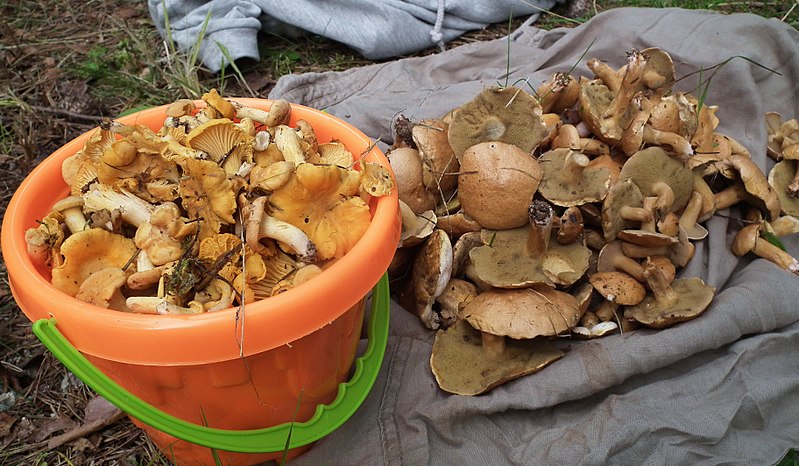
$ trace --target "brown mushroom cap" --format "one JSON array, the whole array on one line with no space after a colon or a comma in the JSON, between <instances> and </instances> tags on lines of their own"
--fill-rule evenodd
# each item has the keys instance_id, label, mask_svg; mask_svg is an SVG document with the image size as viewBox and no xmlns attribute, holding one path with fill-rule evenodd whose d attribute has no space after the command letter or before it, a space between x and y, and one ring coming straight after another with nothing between
<instances>
[{"instance_id":1,"label":"brown mushroom cap","mask_svg":"<svg viewBox=\"0 0 799 466\"><path fill-rule=\"evenodd\" d=\"M440 318L433 309L434 300L446 289L451 277L453 255L451 243L448 235L440 230L434 230L422 246L414 262L411 274L410 288L407 299L412 302L404 306L419 316L425 326L431 329L437 329L440 325Z\"/></svg>"},{"instance_id":2,"label":"brown mushroom cap","mask_svg":"<svg viewBox=\"0 0 799 466\"><path fill-rule=\"evenodd\" d=\"M530 339L539 336L552 336L564 333L577 324L581 315L577 298L567 293L544 287L509 290L491 290L485 291L474 298L463 308L461 315L471 325L478 330L495 335L507 336L516 339Z\"/></svg>"},{"instance_id":3,"label":"brown mushroom cap","mask_svg":"<svg viewBox=\"0 0 799 466\"><path fill-rule=\"evenodd\" d=\"M439 315L440 315L441 328L448 328L459 318L461 310L475 297L480 293L477 286L470 282L459 278L451 278L444 291L436 298L436 302L440 307Z\"/></svg>"},{"instance_id":4,"label":"brown mushroom cap","mask_svg":"<svg viewBox=\"0 0 799 466\"><path fill-rule=\"evenodd\" d=\"M780 199L774 188L770 185L766 176L750 157L738 154L732 154L726 161L738 174L738 176L743 183L745 189L748 195L745 201L765 211L768 220L778 217L781 211L780 203Z\"/></svg>"},{"instance_id":5,"label":"brown mushroom cap","mask_svg":"<svg viewBox=\"0 0 799 466\"><path fill-rule=\"evenodd\" d=\"M589 280L596 290L606 299L622 305L632 305L641 302L646 295L646 290L643 285L628 274L620 271L610 271L606 272L596 272L589 277Z\"/></svg>"},{"instance_id":6,"label":"brown mushroom cap","mask_svg":"<svg viewBox=\"0 0 799 466\"><path fill-rule=\"evenodd\" d=\"M532 198L538 188L544 172L536 159L518 147L501 142L487 142L475 145L467 149L461 158L461 171L458 177L458 196L464 213L473 218L485 228L502 230L519 227L528 223L528 208Z\"/></svg>"},{"instance_id":7,"label":"brown mushroom cap","mask_svg":"<svg viewBox=\"0 0 799 466\"><path fill-rule=\"evenodd\" d=\"M395 176L397 190L399 198L407 204L414 213L418 214L435 208L437 198L433 192L426 190L423 181L423 168L422 161L417 150L405 147L392 150L387 156Z\"/></svg>"},{"instance_id":8,"label":"brown mushroom cap","mask_svg":"<svg viewBox=\"0 0 799 466\"><path fill-rule=\"evenodd\" d=\"M459 161L468 148L481 142L496 141L514 145L530 155L549 132L541 121L542 110L537 100L519 88L511 87L491 87L481 92L471 101L461 106L454 111L448 130L448 140Z\"/></svg>"},{"instance_id":9,"label":"brown mushroom cap","mask_svg":"<svg viewBox=\"0 0 799 466\"><path fill-rule=\"evenodd\" d=\"M481 344L481 333L463 320L458 320L445 331L441 330L437 332L430 360L430 366L440 388L449 393L471 396L484 393L503 383L538 371L562 357L564 353L554 348L546 339L540 338L529 340L512 340L507 343L504 351L499 356L488 356Z\"/></svg>"},{"instance_id":10,"label":"brown mushroom cap","mask_svg":"<svg viewBox=\"0 0 799 466\"><path fill-rule=\"evenodd\" d=\"M663 182L673 190L674 198L670 211L675 212L685 207L693 191L694 181L692 171L681 161L668 155L661 147L650 147L634 153L623 166L618 181L631 180L639 187L644 197L659 195L655 188L658 182Z\"/></svg>"},{"instance_id":11,"label":"brown mushroom cap","mask_svg":"<svg viewBox=\"0 0 799 466\"><path fill-rule=\"evenodd\" d=\"M541 195L554 204L563 207L575 206L603 200L610 187L611 172L605 167L589 167L590 159L585 155L567 148L549 150L539 158L539 162L543 169L543 178L538 188Z\"/></svg>"},{"instance_id":12,"label":"brown mushroom cap","mask_svg":"<svg viewBox=\"0 0 799 466\"><path fill-rule=\"evenodd\" d=\"M412 129L412 138L417 148L424 169L423 174L423 183L427 189L444 197L448 197L457 185L457 174L459 170L459 163L448 141L448 124L440 120L428 119L417 122Z\"/></svg>"}]
</instances>

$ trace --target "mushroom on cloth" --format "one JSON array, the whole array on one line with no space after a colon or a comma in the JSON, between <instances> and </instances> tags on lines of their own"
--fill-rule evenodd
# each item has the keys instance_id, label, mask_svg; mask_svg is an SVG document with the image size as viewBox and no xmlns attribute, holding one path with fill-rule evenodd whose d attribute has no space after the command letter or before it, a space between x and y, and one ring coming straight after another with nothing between
<instances>
[{"instance_id":1,"label":"mushroom on cloth","mask_svg":"<svg viewBox=\"0 0 799 466\"><path fill-rule=\"evenodd\" d=\"M520 88L512 87L491 87L484 90L473 99L454 110L448 129L448 140L455 155L460 161L467 148L483 142L501 142L517 146L525 153L531 154L549 133L541 120L542 110L537 100Z\"/></svg>"}]
</instances>

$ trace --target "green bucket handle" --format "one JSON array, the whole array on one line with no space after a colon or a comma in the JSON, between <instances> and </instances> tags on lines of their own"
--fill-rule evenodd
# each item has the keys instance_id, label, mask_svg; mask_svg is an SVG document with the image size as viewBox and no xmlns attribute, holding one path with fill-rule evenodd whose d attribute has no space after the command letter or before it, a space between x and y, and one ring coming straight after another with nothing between
<instances>
[{"instance_id":1,"label":"green bucket handle","mask_svg":"<svg viewBox=\"0 0 799 466\"><path fill-rule=\"evenodd\" d=\"M57 330L54 318L37 320L33 325L33 331L46 347L73 373L96 392L123 411L151 427L183 440L199 445L220 450L245 453L257 453L278 452L310 444L330 434L343 424L360 406L370 391L378 375L383 359L388 337L389 315L389 290L388 277L385 273L373 288L371 314L368 326L368 343L364 354L355 360L355 372L348 382L339 384L337 397L328 405L318 405L313 416L306 422L290 422L266 428L249 430L226 430L197 425L168 414L138 398L109 378L90 362Z\"/></svg>"}]
</instances>

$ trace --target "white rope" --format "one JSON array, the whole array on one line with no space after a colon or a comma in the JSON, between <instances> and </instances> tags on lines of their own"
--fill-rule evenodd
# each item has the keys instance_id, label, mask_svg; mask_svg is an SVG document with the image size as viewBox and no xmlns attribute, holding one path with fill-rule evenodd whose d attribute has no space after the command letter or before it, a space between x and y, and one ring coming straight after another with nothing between
<instances>
[{"instance_id":1,"label":"white rope","mask_svg":"<svg viewBox=\"0 0 799 466\"><path fill-rule=\"evenodd\" d=\"M444 16L445 12L445 0L437 0L437 9L436 18L433 30L430 33L432 39L434 43L436 43L441 50L444 50L443 36L441 32L443 25Z\"/></svg>"}]
</instances>

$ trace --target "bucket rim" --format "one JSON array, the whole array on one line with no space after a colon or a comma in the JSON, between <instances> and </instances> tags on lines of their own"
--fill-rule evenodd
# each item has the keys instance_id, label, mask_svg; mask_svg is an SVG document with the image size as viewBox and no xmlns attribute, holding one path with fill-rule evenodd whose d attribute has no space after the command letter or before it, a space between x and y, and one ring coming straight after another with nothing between
<instances>
[{"instance_id":1,"label":"bucket rim","mask_svg":"<svg viewBox=\"0 0 799 466\"><path fill-rule=\"evenodd\" d=\"M93 306L69 296L53 287L40 268L34 265L27 253L24 235L26 229L35 226L35 217L42 218L53 203L66 193L67 187L61 175L61 162L81 148L85 142L97 129L86 132L59 148L38 165L23 181L8 204L2 228L2 251L13 295L21 309L31 321L55 316L62 332L81 352L116 362L149 365L192 365L223 361L259 353L297 340L330 323L365 297L388 268L399 240L398 191L371 201L373 217L366 231L352 249L317 277L289 291L246 305L243 315L244 349L239 347L242 327L236 317L236 308L194 315L153 315L126 313ZM309 122L322 142L339 138L353 154L365 153L363 160L379 163L393 175L389 162L378 146L362 132L345 121L322 111L292 103L291 125L301 118ZM114 120L123 124L144 124L157 130L164 123L166 104L127 115ZM233 98L229 100L268 111L273 100L252 98ZM303 309L302 318L297 318L297 309ZM206 104L202 101L195 101L199 108Z\"/></svg>"}]
</instances>

